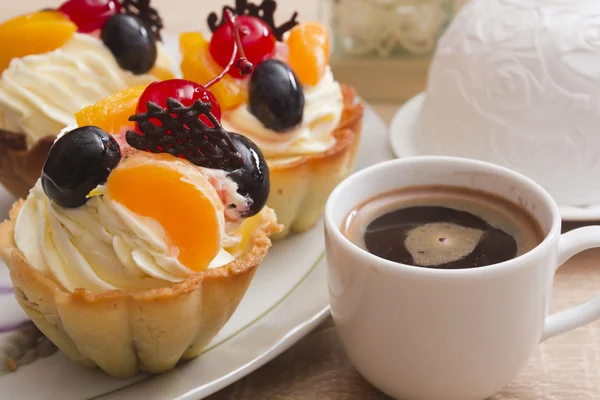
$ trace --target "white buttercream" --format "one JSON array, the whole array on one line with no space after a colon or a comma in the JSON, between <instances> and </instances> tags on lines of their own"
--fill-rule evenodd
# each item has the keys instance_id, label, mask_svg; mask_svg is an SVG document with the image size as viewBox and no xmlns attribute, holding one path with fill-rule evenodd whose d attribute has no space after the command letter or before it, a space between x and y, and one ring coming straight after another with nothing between
<instances>
[{"instance_id":1,"label":"white buttercream","mask_svg":"<svg viewBox=\"0 0 600 400\"><path fill-rule=\"evenodd\" d=\"M247 104L240 106L231 112L224 115L222 121L225 128L251 138L259 147L267 158L286 157L319 153L325 151L333 146L335 142L333 132L339 123L343 109L343 96L340 84L336 82L329 67L317 86L304 86L305 102L303 120L300 126L286 133L277 133L265 127L249 110Z\"/></svg>"},{"instance_id":2,"label":"white buttercream","mask_svg":"<svg viewBox=\"0 0 600 400\"><path fill-rule=\"evenodd\" d=\"M137 216L106 194L92 197L83 207L69 209L58 206L47 197L38 181L24 204L16 222L15 239L17 246L32 267L52 277L67 290L84 288L91 292L98 293L113 289L120 289L134 291L167 286L172 283L184 280L195 273L177 260L178 252L168 244L164 229L155 219ZM207 268L216 268L233 261L234 257L222 248ZM231 238L221 231L222 243L232 243ZM221 213L221 229L225 229ZM104 188L98 187L101 194Z\"/></svg>"},{"instance_id":3,"label":"white buttercream","mask_svg":"<svg viewBox=\"0 0 600 400\"><path fill-rule=\"evenodd\" d=\"M136 75L120 68L113 54L98 38L88 35L76 33L70 41L60 48L48 53L27 56L13 59L0 78L0 128L11 131L25 133L28 145L32 145L45 136L55 136L62 128L75 122L74 114L84 107L94 103L112 94L137 85L146 85L158 79L150 74ZM169 70L174 70L172 60L160 43L156 65Z\"/></svg>"},{"instance_id":4,"label":"white buttercream","mask_svg":"<svg viewBox=\"0 0 600 400\"><path fill-rule=\"evenodd\" d=\"M241 222L243 212L247 211L251 204L250 205L251 200L238 193L238 185L231 179L227 176L227 172L222 170L203 168L201 168L202 172L209 180L215 189L219 194L225 206L224 213L229 222L236 223Z\"/></svg>"}]
</instances>

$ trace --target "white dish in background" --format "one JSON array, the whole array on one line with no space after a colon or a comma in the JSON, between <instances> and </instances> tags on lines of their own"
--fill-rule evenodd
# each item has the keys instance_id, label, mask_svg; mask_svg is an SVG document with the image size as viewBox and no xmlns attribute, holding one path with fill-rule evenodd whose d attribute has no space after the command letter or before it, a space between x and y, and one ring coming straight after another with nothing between
<instances>
[{"instance_id":1,"label":"white dish in background","mask_svg":"<svg viewBox=\"0 0 600 400\"><path fill-rule=\"evenodd\" d=\"M231 319L199 358L183 364L168 374L154 376L140 375L128 380L111 379L99 369L91 370L78 366L60 352L22 367L15 372L0 376L0 397L5 398L78 400L85 399L199 399L217 391L255 370L291 346L328 316L328 303L324 259L324 241L321 222L314 229L276 244L260 267L246 295ZM367 106L361 144L357 161L357 170L393 157L388 142L388 133L385 124L371 108ZM13 296L0 294L0 324L18 323L26 318ZM0 185L0 220L4 219L13 200ZM10 285L7 268L0 261L0 285ZM8 333L0 334L0 348L5 348ZM0 353L0 363L5 360Z\"/></svg>"},{"instance_id":2,"label":"white dish in background","mask_svg":"<svg viewBox=\"0 0 600 400\"><path fill-rule=\"evenodd\" d=\"M487 161L510 168L535 180L550 193L558 204L579 205L600 204L600 187L597 182L600 171L600 137L597 132L600 121L599 92L600 76L597 72L600 61L600 47L587 43L600 12L600 2L591 0L578 1L574 8L572 2L527 0L523 1L480 0L469 2L458 12L440 38L428 72L427 97L420 112L417 142L420 151L427 154L457 156Z\"/></svg>"},{"instance_id":3,"label":"white dish in background","mask_svg":"<svg viewBox=\"0 0 600 400\"><path fill-rule=\"evenodd\" d=\"M422 155L417 148L415 141L419 116L425 97L425 93L420 93L407 101L395 114L391 123L390 130L390 142L392 150L397 158L413 157ZM559 207L562 219L568 221L589 221L600 220L600 204L596 205L580 206L559 205Z\"/></svg>"},{"instance_id":4,"label":"white dish in background","mask_svg":"<svg viewBox=\"0 0 600 400\"><path fill-rule=\"evenodd\" d=\"M392 150L397 158L401 158L412 157L422 155L418 152L414 137L417 131L417 126L419 114L425 98L425 93L422 92L405 102L395 114L391 122L390 129L390 142Z\"/></svg>"}]
</instances>

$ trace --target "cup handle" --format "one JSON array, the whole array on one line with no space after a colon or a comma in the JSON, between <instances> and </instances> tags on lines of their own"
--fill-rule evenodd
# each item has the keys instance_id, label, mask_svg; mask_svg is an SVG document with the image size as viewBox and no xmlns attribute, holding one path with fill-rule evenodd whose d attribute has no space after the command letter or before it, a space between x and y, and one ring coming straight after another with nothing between
<instances>
[{"instance_id":1,"label":"cup handle","mask_svg":"<svg viewBox=\"0 0 600 400\"><path fill-rule=\"evenodd\" d=\"M542 335L542 342L555 336L577 328L600 319L600 296L592 300L578 306L551 315L546 318ZM561 235L558 248L558 264L557 269L570 258L583 251L591 248L600 247L600 226L590 226L577 229Z\"/></svg>"}]
</instances>

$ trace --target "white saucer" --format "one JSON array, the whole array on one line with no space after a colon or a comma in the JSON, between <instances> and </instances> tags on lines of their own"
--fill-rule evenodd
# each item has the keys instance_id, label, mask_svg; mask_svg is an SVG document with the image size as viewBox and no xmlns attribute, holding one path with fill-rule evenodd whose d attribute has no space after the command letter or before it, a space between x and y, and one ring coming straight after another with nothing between
<instances>
[{"instance_id":1,"label":"white saucer","mask_svg":"<svg viewBox=\"0 0 600 400\"><path fill-rule=\"evenodd\" d=\"M417 132L417 125L420 111L425 98L425 93L422 92L406 102L395 114L390 127L390 142L393 152L397 158L402 158L413 157L423 155L418 150L415 141L415 136ZM570 221L587 221L600 220L600 203L595 205L579 206L559 205L560 212L563 220Z\"/></svg>"}]
</instances>

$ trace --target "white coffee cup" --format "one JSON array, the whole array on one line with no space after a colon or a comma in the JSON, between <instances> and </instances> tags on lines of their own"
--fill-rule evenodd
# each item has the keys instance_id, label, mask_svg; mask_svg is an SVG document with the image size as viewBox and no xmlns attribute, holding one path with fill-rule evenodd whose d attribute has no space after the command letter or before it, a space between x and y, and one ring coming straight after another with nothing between
<instances>
[{"instance_id":1,"label":"white coffee cup","mask_svg":"<svg viewBox=\"0 0 600 400\"><path fill-rule=\"evenodd\" d=\"M364 377L383 392L401 400L483 400L496 393L516 376L540 342L600 318L600 298L580 306L549 316L548 309L555 272L560 265L575 254L592 247L600 247L600 226L585 227L561 235L561 221L557 205L548 193L532 180L506 168L483 162L451 157L419 157L385 162L358 172L341 183L330 196L325 210L325 227L331 312L342 344L351 362ZM339 230L347 214L358 205L382 193L411 186L440 184L474 188L498 195L524 207L538 220L545 234L543 242L526 254L502 263L473 269L441 270L422 268L392 262L373 255L350 242Z\"/></svg>"}]
</instances>

